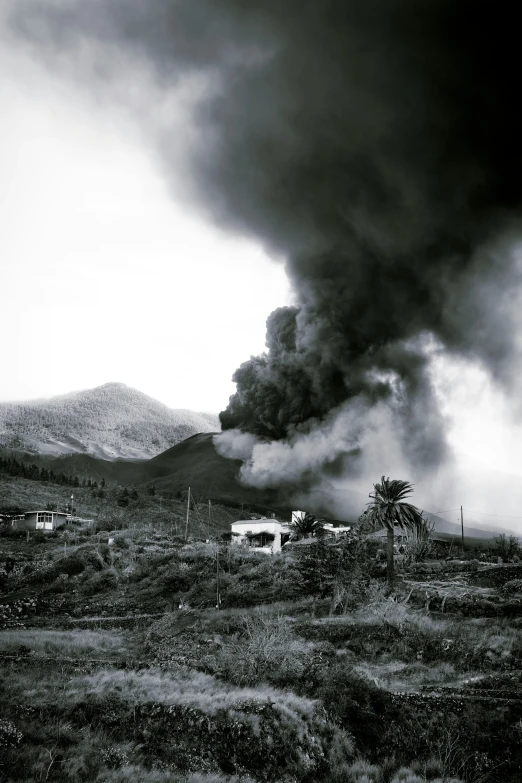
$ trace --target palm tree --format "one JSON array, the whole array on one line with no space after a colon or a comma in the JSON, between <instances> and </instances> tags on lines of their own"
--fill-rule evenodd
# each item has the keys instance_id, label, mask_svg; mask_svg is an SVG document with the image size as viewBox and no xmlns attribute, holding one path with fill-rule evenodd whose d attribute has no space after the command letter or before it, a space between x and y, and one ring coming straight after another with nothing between
<instances>
[{"instance_id":1,"label":"palm tree","mask_svg":"<svg viewBox=\"0 0 522 783\"><path fill-rule=\"evenodd\" d=\"M374 528L383 527L387 529L387 575L388 583L392 585L394 578L394 530L395 526L405 530L414 530L421 526L423 521L422 512L410 503L404 502L405 498L413 492L413 487L409 482L398 480L391 480L382 476L380 483L374 484L374 492L369 495L372 501L368 506L367 518Z\"/></svg>"},{"instance_id":2,"label":"palm tree","mask_svg":"<svg viewBox=\"0 0 522 783\"><path fill-rule=\"evenodd\" d=\"M293 533L293 537L300 539L321 536L324 532L324 522L312 514L306 513L303 517L292 522L291 526Z\"/></svg>"}]
</instances>

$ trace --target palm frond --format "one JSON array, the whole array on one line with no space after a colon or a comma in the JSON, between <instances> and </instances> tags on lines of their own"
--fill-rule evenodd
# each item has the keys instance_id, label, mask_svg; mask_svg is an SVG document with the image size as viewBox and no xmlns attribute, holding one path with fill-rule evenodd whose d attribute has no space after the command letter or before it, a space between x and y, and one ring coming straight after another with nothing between
<instances>
[{"instance_id":1,"label":"palm frond","mask_svg":"<svg viewBox=\"0 0 522 783\"><path fill-rule=\"evenodd\" d=\"M382 476L380 483L374 484L374 492L369 495L371 501L368 505L368 519L373 525L392 529L396 526L404 530L412 530L422 524L422 513L417 507L403 500L413 492L413 485L407 481L397 480L391 480Z\"/></svg>"}]
</instances>

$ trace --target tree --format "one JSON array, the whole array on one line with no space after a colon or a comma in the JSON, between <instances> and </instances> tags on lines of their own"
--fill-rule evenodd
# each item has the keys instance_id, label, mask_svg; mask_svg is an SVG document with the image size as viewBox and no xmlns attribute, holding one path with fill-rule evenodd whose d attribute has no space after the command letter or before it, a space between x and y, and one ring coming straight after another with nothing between
<instances>
[{"instance_id":1,"label":"tree","mask_svg":"<svg viewBox=\"0 0 522 783\"><path fill-rule=\"evenodd\" d=\"M118 495L117 499L117 503L120 507L124 507L128 506L130 497L129 493L127 488L124 488Z\"/></svg>"},{"instance_id":2,"label":"tree","mask_svg":"<svg viewBox=\"0 0 522 783\"><path fill-rule=\"evenodd\" d=\"M422 512L416 507L403 500L413 492L413 487L409 482L398 480L391 480L382 476L380 483L374 484L374 492L368 496L373 499L369 505L367 518L374 529L384 527L387 531L387 577L389 585L393 584L394 578L394 530L396 526L404 530L414 530L420 528L423 522Z\"/></svg>"},{"instance_id":3,"label":"tree","mask_svg":"<svg viewBox=\"0 0 522 783\"><path fill-rule=\"evenodd\" d=\"M495 536L495 540L496 554L502 558L505 562L511 559L516 555L520 555L521 549L518 538L513 535L499 534L501 535Z\"/></svg>"},{"instance_id":4,"label":"tree","mask_svg":"<svg viewBox=\"0 0 522 783\"><path fill-rule=\"evenodd\" d=\"M324 522L312 514L306 513L301 519L297 519L290 525L293 532L293 537L299 539L314 537L318 537L324 534Z\"/></svg>"},{"instance_id":5,"label":"tree","mask_svg":"<svg viewBox=\"0 0 522 783\"><path fill-rule=\"evenodd\" d=\"M300 547L296 553L295 567L300 577L300 587L305 594L314 595L319 594L322 599L332 593L336 574L338 569L339 551L338 549L328 545L323 537L319 537L316 542Z\"/></svg>"}]
</instances>

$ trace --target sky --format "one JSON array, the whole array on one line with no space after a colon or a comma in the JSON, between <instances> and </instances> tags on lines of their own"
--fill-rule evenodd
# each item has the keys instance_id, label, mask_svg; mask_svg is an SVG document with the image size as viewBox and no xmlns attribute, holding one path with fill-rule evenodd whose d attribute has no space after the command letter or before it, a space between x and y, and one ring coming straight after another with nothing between
<instances>
[{"instance_id":1,"label":"sky","mask_svg":"<svg viewBox=\"0 0 522 783\"><path fill-rule=\"evenodd\" d=\"M124 115L80 98L69 85L53 77L18 45L4 40L0 57L0 100L3 108L0 132L0 207L2 216L0 285L4 325L8 324L8 338L2 341L3 366L0 399L5 401L40 398L117 381L136 388L174 408L216 412L224 408L235 387L231 379L234 371L245 358L264 349L266 316L277 306L291 302L292 296L283 266L268 257L259 244L222 232L170 194L158 164Z\"/></svg>"},{"instance_id":2,"label":"sky","mask_svg":"<svg viewBox=\"0 0 522 783\"><path fill-rule=\"evenodd\" d=\"M264 350L266 318L274 308L295 303L295 294L285 271L284 258L274 246L232 228L229 221L209 220L208 213L183 196L187 172L183 162L169 161L168 178L156 150L124 107L75 87L75 82L44 66L42 59L5 29L0 18L0 98L3 118L0 127L0 205L3 227L0 236L0 285L4 331L0 402L41 398L116 381L132 386L172 407L215 412L224 409L235 388L231 375L242 362ZM473 361L441 355L432 364L431 373L451 447L457 452L460 466L484 468L522 476L522 427L520 413L486 370ZM170 98L169 117L174 119L173 134L188 134L183 93Z\"/></svg>"}]
</instances>

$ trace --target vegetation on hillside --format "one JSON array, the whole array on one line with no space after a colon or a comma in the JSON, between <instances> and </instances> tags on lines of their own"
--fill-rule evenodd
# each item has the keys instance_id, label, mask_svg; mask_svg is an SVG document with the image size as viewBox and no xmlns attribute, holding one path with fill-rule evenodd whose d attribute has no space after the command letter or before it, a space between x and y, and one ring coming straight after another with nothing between
<instances>
[{"instance_id":1,"label":"vegetation on hillside","mask_svg":"<svg viewBox=\"0 0 522 783\"><path fill-rule=\"evenodd\" d=\"M201 414L186 410L174 410L138 391L118 383L110 383L93 389L55 397L48 400L22 403L0 403L0 444L5 447L34 449L38 444L41 451L55 454L78 453L93 453L110 459L120 457L133 459L151 457L196 433L218 431L220 427L217 417L210 414Z\"/></svg>"},{"instance_id":2,"label":"vegetation on hillside","mask_svg":"<svg viewBox=\"0 0 522 783\"><path fill-rule=\"evenodd\" d=\"M225 540L221 535L241 511L211 506L215 518L208 528L208 504L200 499L191 510L193 520L186 531L186 497L165 499L140 488L105 487L105 498L95 497L95 489L76 488L79 504L96 514L97 524L48 535L32 533L29 541L5 528L0 540L0 569L6 565L0 602L0 688L0 780L6 783L29 780L68 781L143 781L147 783L280 783L450 783L518 783L522 774L521 625L522 567L512 556L509 564L445 561L397 562L397 577L391 589L376 555L378 545L359 526L341 541L322 536L288 545L279 555L267 556ZM60 489L45 482L6 476L0 486L9 497Z\"/></svg>"}]
</instances>

